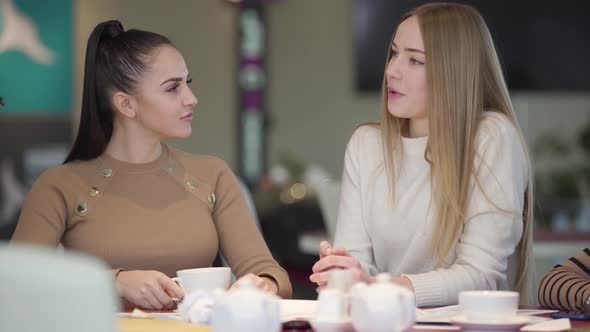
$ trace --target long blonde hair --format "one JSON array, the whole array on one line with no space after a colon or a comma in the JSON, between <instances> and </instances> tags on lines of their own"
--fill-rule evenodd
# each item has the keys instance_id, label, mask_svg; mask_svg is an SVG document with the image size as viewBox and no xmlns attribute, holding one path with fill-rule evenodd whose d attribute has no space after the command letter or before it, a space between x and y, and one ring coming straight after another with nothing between
<instances>
[{"instance_id":1,"label":"long blonde hair","mask_svg":"<svg viewBox=\"0 0 590 332\"><path fill-rule=\"evenodd\" d=\"M464 228L472 178L477 182L474 160L476 152L476 135L480 121L487 110L504 114L519 130L529 169L529 179L524 199L523 214L523 236L516 249L518 262L514 288L529 295L527 277L530 266L529 253L532 241L533 215L533 192L532 171L522 132L515 115L491 35L483 19L475 9L470 6L450 3L430 3L416 8L405 15L401 21L413 16L418 19L425 49L427 88L427 107L429 126L429 137L425 157L431 164L432 201L437 220L431 244L433 254L437 259L437 267L441 266ZM408 120L395 117L387 111L387 82L384 74L382 97L382 112L380 125L384 151L385 163L392 201L395 201L394 182L396 177L394 161L402 156L401 135L408 129ZM391 59L392 50L390 45L386 63Z\"/></svg>"}]
</instances>

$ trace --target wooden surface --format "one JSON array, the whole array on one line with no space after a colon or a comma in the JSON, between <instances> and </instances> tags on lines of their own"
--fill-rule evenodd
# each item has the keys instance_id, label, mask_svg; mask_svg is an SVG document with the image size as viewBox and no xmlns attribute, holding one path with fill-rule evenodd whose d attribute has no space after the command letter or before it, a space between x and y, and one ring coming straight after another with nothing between
<instances>
[{"instance_id":1,"label":"wooden surface","mask_svg":"<svg viewBox=\"0 0 590 332\"><path fill-rule=\"evenodd\" d=\"M149 318L136 318L124 317L119 320L120 332L160 332L164 331L169 332L212 332L211 328L207 326L200 326L174 320L170 320Z\"/></svg>"}]
</instances>

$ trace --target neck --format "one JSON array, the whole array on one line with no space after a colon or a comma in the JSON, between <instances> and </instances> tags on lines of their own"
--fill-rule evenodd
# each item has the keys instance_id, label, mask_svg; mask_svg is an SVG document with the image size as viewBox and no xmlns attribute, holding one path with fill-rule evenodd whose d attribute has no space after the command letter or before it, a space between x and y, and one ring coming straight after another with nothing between
<instances>
[{"instance_id":1,"label":"neck","mask_svg":"<svg viewBox=\"0 0 590 332\"><path fill-rule=\"evenodd\" d=\"M159 158L162 152L162 147L160 139L151 135L142 127L137 127L134 123L125 124L115 120L112 136L106 148L105 153L116 159L124 162L141 164L151 162Z\"/></svg>"},{"instance_id":2,"label":"neck","mask_svg":"<svg viewBox=\"0 0 590 332\"><path fill-rule=\"evenodd\" d=\"M407 133L409 138L416 138L421 137L428 136L429 132L428 122L428 118L426 117L424 118L419 118L409 119L408 133Z\"/></svg>"}]
</instances>

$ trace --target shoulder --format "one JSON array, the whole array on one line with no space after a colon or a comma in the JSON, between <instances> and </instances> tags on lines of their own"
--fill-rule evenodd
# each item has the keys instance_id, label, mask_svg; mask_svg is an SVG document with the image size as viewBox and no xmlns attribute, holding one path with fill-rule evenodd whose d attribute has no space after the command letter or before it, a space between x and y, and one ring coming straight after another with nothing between
<instances>
[{"instance_id":1,"label":"shoulder","mask_svg":"<svg viewBox=\"0 0 590 332\"><path fill-rule=\"evenodd\" d=\"M355 168L363 172L370 170L372 170L381 165L383 153L380 125L371 123L362 125L356 128L351 137L346 147L346 151L344 157L344 168Z\"/></svg>"},{"instance_id":2,"label":"shoulder","mask_svg":"<svg viewBox=\"0 0 590 332\"><path fill-rule=\"evenodd\" d=\"M527 160L528 155L525 141L516 123L505 115L497 112L490 111L486 111L480 123L476 137L475 158L489 166L503 164L509 164L513 166L520 164L524 175L528 172Z\"/></svg>"},{"instance_id":3,"label":"shoulder","mask_svg":"<svg viewBox=\"0 0 590 332\"><path fill-rule=\"evenodd\" d=\"M478 146L480 147L486 143L501 142L511 142L515 144L521 144L521 138L516 124L504 114L496 111L485 111L482 116L478 129L477 136Z\"/></svg>"},{"instance_id":4,"label":"shoulder","mask_svg":"<svg viewBox=\"0 0 590 332\"><path fill-rule=\"evenodd\" d=\"M381 140L381 128L379 123L369 123L358 126L352 134L351 140L371 141L372 140Z\"/></svg>"},{"instance_id":5,"label":"shoulder","mask_svg":"<svg viewBox=\"0 0 590 332\"><path fill-rule=\"evenodd\" d=\"M197 177L212 180L216 178L223 173L231 170L227 163L220 158L211 155L195 154L189 153L173 147L168 146L171 155L180 162L187 171Z\"/></svg>"},{"instance_id":6,"label":"shoulder","mask_svg":"<svg viewBox=\"0 0 590 332\"><path fill-rule=\"evenodd\" d=\"M89 161L74 161L54 167L48 169L42 172L36 179L32 186L31 191L39 193L58 192L65 196L70 196L74 193L79 192L87 187L93 177L99 177L100 172L94 159Z\"/></svg>"},{"instance_id":7,"label":"shoulder","mask_svg":"<svg viewBox=\"0 0 590 332\"><path fill-rule=\"evenodd\" d=\"M377 123L370 123L364 124L356 128L351 137L348 144L348 149L369 149L372 147L380 148L382 142L380 125Z\"/></svg>"},{"instance_id":8,"label":"shoulder","mask_svg":"<svg viewBox=\"0 0 590 332\"><path fill-rule=\"evenodd\" d=\"M82 173L85 167L84 166L89 162L81 161L74 161L64 164L50 168L42 172L38 177L35 182L36 185L40 185L65 186L75 178L81 173Z\"/></svg>"}]
</instances>

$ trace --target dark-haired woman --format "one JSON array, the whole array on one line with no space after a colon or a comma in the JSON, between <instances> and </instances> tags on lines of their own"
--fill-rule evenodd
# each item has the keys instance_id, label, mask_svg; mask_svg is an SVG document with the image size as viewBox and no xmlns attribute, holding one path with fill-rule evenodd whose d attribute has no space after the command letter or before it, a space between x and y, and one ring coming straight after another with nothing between
<instances>
[{"instance_id":1,"label":"dark-haired woman","mask_svg":"<svg viewBox=\"0 0 590 332\"><path fill-rule=\"evenodd\" d=\"M99 23L89 37L86 53L82 109L78 134L70 153L62 166L48 170L41 175L26 198L12 242L55 246L60 243L66 248L81 251L102 258L111 266L120 295L133 304L147 308L165 308L172 304L171 297L183 297L183 292L170 278L177 270L211 266L219 249L238 278L250 278L255 285L284 297L290 297L291 287L286 273L274 260L254 223L241 193L238 181L230 169L222 160L208 156L188 154L162 143L161 139L189 137L193 111L198 102L189 87L191 80L182 55L168 39L158 34L137 30L125 30L117 20Z\"/></svg>"}]
</instances>

